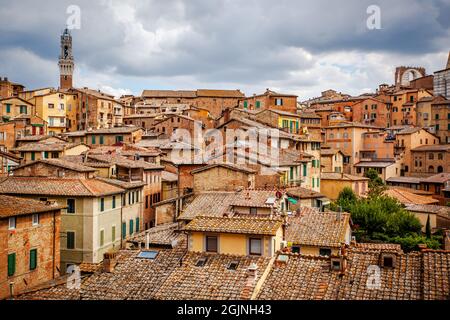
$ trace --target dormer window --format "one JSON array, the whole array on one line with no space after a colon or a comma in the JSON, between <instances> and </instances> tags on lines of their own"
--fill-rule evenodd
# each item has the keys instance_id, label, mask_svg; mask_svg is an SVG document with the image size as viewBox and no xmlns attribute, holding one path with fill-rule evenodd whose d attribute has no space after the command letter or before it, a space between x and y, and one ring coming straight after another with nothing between
<instances>
[{"instance_id":1,"label":"dormer window","mask_svg":"<svg viewBox=\"0 0 450 320\"><path fill-rule=\"evenodd\" d=\"M340 271L341 269L341 263L340 259L331 259L331 270L334 271Z\"/></svg>"},{"instance_id":2,"label":"dormer window","mask_svg":"<svg viewBox=\"0 0 450 320\"><path fill-rule=\"evenodd\" d=\"M239 266L239 261L232 261L228 264L227 269L230 270L237 270L238 264Z\"/></svg>"},{"instance_id":3,"label":"dormer window","mask_svg":"<svg viewBox=\"0 0 450 320\"><path fill-rule=\"evenodd\" d=\"M381 267L390 268L395 268L396 258L395 254L389 253L382 253L380 257L380 263Z\"/></svg>"},{"instance_id":4,"label":"dormer window","mask_svg":"<svg viewBox=\"0 0 450 320\"><path fill-rule=\"evenodd\" d=\"M196 263L195 264L196 267L202 267L206 264L207 260L207 258L205 257L198 259Z\"/></svg>"}]
</instances>

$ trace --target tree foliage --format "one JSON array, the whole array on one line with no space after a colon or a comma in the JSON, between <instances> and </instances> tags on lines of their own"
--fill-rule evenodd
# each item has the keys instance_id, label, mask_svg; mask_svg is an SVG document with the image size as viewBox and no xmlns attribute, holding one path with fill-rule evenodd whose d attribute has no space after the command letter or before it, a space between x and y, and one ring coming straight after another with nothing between
<instances>
[{"instance_id":1,"label":"tree foliage","mask_svg":"<svg viewBox=\"0 0 450 320\"><path fill-rule=\"evenodd\" d=\"M338 198L331 208L335 211L339 206L345 211L351 213L351 217L354 225L354 234L358 241L380 241L401 244L405 251L417 250L419 244L426 244L430 248L440 248L440 243L437 237L431 236L431 227L429 237L423 237L421 232L422 226L419 220L411 213L405 210L399 201L394 198L382 194L382 192L370 193L366 198L358 198L350 188L344 188L340 193Z\"/></svg>"}]
</instances>

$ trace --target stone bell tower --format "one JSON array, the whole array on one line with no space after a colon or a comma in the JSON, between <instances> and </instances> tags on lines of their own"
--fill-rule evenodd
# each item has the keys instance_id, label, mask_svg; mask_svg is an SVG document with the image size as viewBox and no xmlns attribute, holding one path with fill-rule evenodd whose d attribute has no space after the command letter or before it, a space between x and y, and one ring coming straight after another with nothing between
<instances>
[{"instance_id":1,"label":"stone bell tower","mask_svg":"<svg viewBox=\"0 0 450 320\"><path fill-rule=\"evenodd\" d=\"M60 42L61 52L59 58L59 62L58 62L60 73L60 89L67 89L72 88L73 83L72 82L73 73L74 69L74 61L72 53L72 37L68 29L66 28L61 36Z\"/></svg>"}]
</instances>

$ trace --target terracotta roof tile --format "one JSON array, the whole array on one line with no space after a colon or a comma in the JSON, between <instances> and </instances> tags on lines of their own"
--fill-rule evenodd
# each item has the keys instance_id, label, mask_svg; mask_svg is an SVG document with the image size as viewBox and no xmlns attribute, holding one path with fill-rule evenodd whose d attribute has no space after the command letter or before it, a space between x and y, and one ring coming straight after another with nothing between
<instances>
[{"instance_id":1,"label":"terracotta roof tile","mask_svg":"<svg viewBox=\"0 0 450 320\"><path fill-rule=\"evenodd\" d=\"M3 218L16 216L32 214L42 212L46 212L54 210L58 210L66 207L53 204L46 204L48 203L30 199L22 198L4 195L0 195L0 218Z\"/></svg>"},{"instance_id":2,"label":"terracotta roof tile","mask_svg":"<svg viewBox=\"0 0 450 320\"><path fill-rule=\"evenodd\" d=\"M205 217L197 216L182 229L188 231L210 232L246 234L265 235L275 235L282 225L282 220L256 217Z\"/></svg>"}]
</instances>

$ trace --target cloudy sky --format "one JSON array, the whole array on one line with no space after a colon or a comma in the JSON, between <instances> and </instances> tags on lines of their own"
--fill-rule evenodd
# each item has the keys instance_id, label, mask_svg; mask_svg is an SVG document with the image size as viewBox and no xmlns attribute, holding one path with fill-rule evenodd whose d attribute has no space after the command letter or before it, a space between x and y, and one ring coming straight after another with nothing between
<instances>
[{"instance_id":1,"label":"cloudy sky","mask_svg":"<svg viewBox=\"0 0 450 320\"><path fill-rule=\"evenodd\" d=\"M58 73L59 37L69 17L66 11L70 5L77 5L81 11L81 29L72 30L76 70L74 80L75 86L88 86L118 95L125 93L140 94L143 89L185 89L210 88L239 89L248 95L263 92L265 88L298 94L301 100L320 95L321 91L331 88L355 95L374 90L381 82L393 83L395 65L423 65L429 73L444 68L450 48L450 0L423 1L419 0L340 0L289 1L285 0L157 0L153 1L121 0L76 1L0 0L0 75L24 84L28 89L58 85ZM367 9L371 4L380 7L381 29L367 29Z\"/></svg>"}]
</instances>

